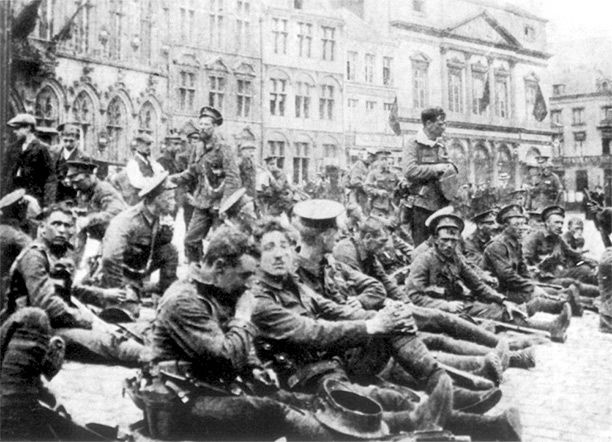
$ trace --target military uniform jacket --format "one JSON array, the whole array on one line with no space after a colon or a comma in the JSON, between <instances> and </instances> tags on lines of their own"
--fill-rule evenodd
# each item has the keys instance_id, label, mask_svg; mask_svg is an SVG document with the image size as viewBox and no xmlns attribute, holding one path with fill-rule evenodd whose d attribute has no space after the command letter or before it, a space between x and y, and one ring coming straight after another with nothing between
<instances>
[{"instance_id":1,"label":"military uniform jacket","mask_svg":"<svg viewBox=\"0 0 612 442\"><path fill-rule=\"evenodd\" d=\"M370 198L371 202L371 208L375 208L387 212L393 210L392 201L394 191L399 181L399 179L396 174L389 170L385 171L377 168L370 171L366 179L364 187L366 192Z\"/></svg>"},{"instance_id":2,"label":"military uniform jacket","mask_svg":"<svg viewBox=\"0 0 612 442\"><path fill-rule=\"evenodd\" d=\"M113 187L109 182L98 180L97 177L95 183L89 192L79 192L78 196L79 204L87 210L87 227L101 226L104 230L112 218L128 207L118 190Z\"/></svg>"},{"instance_id":3,"label":"military uniform jacket","mask_svg":"<svg viewBox=\"0 0 612 442\"><path fill-rule=\"evenodd\" d=\"M388 297L392 299L402 299L402 295L396 283L388 276L379 260L373 253L368 255L359 241L354 238L345 238L338 242L334 248L333 255L337 260L364 274L375 278L382 283L386 291Z\"/></svg>"},{"instance_id":4,"label":"military uniform jacket","mask_svg":"<svg viewBox=\"0 0 612 442\"><path fill-rule=\"evenodd\" d=\"M429 140L421 130L417 134L416 138L408 143L404 148L404 171L406 179L411 183L411 188L410 192L413 197L413 206L420 207L433 212L449 204L449 202L443 195L440 188L439 181L440 174L432 167L436 164L446 163L442 157L444 153L444 147L436 142Z\"/></svg>"},{"instance_id":5,"label":"military uniform jacket","mask_svg":"<svg viewBox=\"0 0 612 442\"><path fill-rule=\"evenodd\" d=\"M546 207L551 205L558 204L559 195L563 188L560 179L556 174L551 172L549 176L540 175L539 179L530 190L529 195L529 206L532 210L536 210L540 211Z\"/></svg>"},{"instance_id":6,"label":"military uniform jacket","mask_svg":"<svg viewBox=\"0 0 612 442\"><path fill-rule=\"evenodd\" d=\"M440 287L445 289L444 295L446 300L454 300L467 301L465 295L457 283L461 280L470 291L471 298L487 303L501 303L506 298L485 284L471 268L464 258L457 254L448 259L437 252L436 247L432 247L415 257L411 266L406 285L408 295L427 293L428 289L435 287Z\"/></svg>"},{"instance_id":7,"label":"military uniform jacket","mask_svg":"<svg viewBox=\"0 0 612 442\"><path fill-rule=\"evenodd\" d=\"M528 265L534 265L544 272L550 272L554 274L558 269L566 269L575 265L583 259L581 254L571 249L561 236L552 234L543 229L539 229L530 233L525 239L523 246L525 260Z\"/></svg>"},{"instance_id":8,"label":"military uniform jacket","mask_svg":"<svg viewBox=\"0 0 612 442\"><path fill-rule=\"evenodd\" d=\"M67 149L63 145L58 145L51 148L51 155L54 167L56 186L56 193L53 197L53 201L63 201L67 199L74 199L77 193L76 190L69 186L65 186L62 181L64 180L67 172L66 162L71 161L78 160L84 157L83 153L77 146L66 156Z\"/></svg>"},{"instance_id":9,"label":"military uniform jacket","mask_svg":"<svg viewBox=\"0 0 612 442\"><path fill-rule=\"evenodd\" d=\"M290 276L278 281L262 272L252 290L258 301L253 317L253 321L260 331L260 336L273 347L267 353L285 353L297 366L315 362L366 342L368 336L365 321L375 313L359 309L354 309L325 298L314 291L297 277Z\"/></svg>"},{"instance_id":10,"label":"military uniform jacket","mask_svg":"<svg viewBox=\"0 0 612 442\"><path fill-rule=\"evenodd\" d=\"M246 190L246 194L254 199L256 196L256 169L253 160L245 157L240 159L239 168L240 177L242 185Z\"/></svg>"},{"instance_id":11,"label":"military uniform jacket","mask_svg":"<svg viewBox=\"0 0 612 442\"><path fill-rule=\"evenodd\" d=\"M584 238L580 237L581 238L576 238L570 233L572 232L567 231L562 235L562 239L567 243L570 248L577 252L581 252L585 246L585 242Z\"/></svg>"},{"instance_id":12,"label":"military uniform jacket","mask_svg":"<svg viewBox=\"0 0 612 442\"><path fill-rule=\"evenodd\" d=\"M381 309L386 298L386 292L381 282L354 269L347 265L336 260L330 255L326 256L320 263L312 263L298 255L296 259L297 273L303 283L326 298L343 305L349 297L355 297L360 302L364 309Z\"/></svg>"},{"instance_id":13,"label":"military uniform jacket","mask_svg":"<svg viewBox=\"0 0 612 442\"><path fill-rule=\"evenodd\" d=\"M160 227L159 218L151 214L146 208L142 202L122 212L111 220L102 241L102 249L101 266L99 270L99 276L104 287L121 287L137 281L124 275L125 270L141 273L140 280L146 274L149 263L155 250L155 243ZM166 286L161 280L160 286Z\"/></svg>"},{"instance_id":14,"label":"military uniform jacket","mask_svg":"<svg viewBox=\"0 0 612 442\"><path fill-rule=\"evenodd\" d=\"M490 240L483 232L477 229L476 230L466 238L465 237L464 244L463 253L466 258L469 261L482 268L483 261L484 259L483 254L486 246Z\"/></svg>"},{"instance_id":15,"label":"military uniform jacket","mask_svg":"<svg viewBox=\"0 0 612 442\"><path fill-rule=\"evenodd\" d=\"M218 208L221 200L227 198L241 187L240 178L235 154L230 146L221 141L217 136L213 135L202 150L195 151L194 160L185 171L176 176L176 182L180 185L195 185L194 198L195 202L194 206L201 209Z\"/></svg>"},{"instance_id":16,"label":"military uniform jacket","mask_svg":"<svg viewBox=\"0 0 612 442\"><path fill-rule=\"evenodd\" d=\"M214 383L232 380L251 366L260 366L253 345L253 338L257 329L249 322L245 322L234 319L235 303L213 286L204 282L196 275L192 273L187 279L174 282L167 290L158 305L153 328L152 345L153 361L181 360L193 363L199 379Z\"/></svg>"},{"instance_id":17,"label":"military uniform jacket","mask_svg":"<svg viewBox=\"0 0 612 442\"><path fill-rule=\"evenodd\" d=\"M493 238L485 249L483 264L485 270L489 270L499 280L499 289L504 293L510 292L521 293L529 295L534 291L534 285L530 278L530 275L524 258L521 244L513 238L503 232L501 234Z\"/></svg>"},{"instance_id":18,"label":"military uniform jacket","mask_svg":"<svg viewBox=\"0 0 612 442\"><path fill-rule=\"evenodd\" d=\"M45 187L53 173L53 165L51 156L49 150L49 146L34 138L24 151L20 151L13 166L12 176L13 178L13 189L20 188L24 188L27 193L37 198L41 204L45 202ZM19 148L21 149L21 143Z\"/></svg>"}]
</instances>

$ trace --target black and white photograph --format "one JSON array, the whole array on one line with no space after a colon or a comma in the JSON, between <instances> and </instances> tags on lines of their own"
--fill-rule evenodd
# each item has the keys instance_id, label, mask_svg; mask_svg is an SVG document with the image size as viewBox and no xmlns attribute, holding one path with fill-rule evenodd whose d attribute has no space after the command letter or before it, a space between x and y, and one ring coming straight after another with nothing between
<instances>
[{"instance_id":1,"label":"black and white photograph","mask_svg":"<svg viewBox=\"0 0 612 442\"><path fill-rule=\"evenodd\" d=\"M560 0L0 0L0 441L171 441L612 442L612 2Z\"/></svg>"}]
</instances>

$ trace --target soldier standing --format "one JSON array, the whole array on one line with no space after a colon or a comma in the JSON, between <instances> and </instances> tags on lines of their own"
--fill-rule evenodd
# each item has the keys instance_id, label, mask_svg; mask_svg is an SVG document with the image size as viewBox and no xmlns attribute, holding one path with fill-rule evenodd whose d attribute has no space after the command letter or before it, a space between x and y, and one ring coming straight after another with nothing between
<instances>
[{"instance_id":1,"label":"soldier standing","mask_svg":"<svg viewBox=\"0 0 612 442\"><path fill-rule=\"evenodd\" d=\"M151 158L151 147L154 141L152 137L145 133L139 133L134 138L134 156L128 162L126 166L126 171L129 182L139 192L146 183L147 179L161 173L164 169L159 163Z\"/></svg>"},{"instance_id":2,"label":"soldier standing","mask_svg":"<svg viewBox=\"0 0 612 442\"><path fill-rule=\"evenodd\" d=\"M24 188L27 194L34 196L42 207L45 203L50 203L49 196L45 194L45 189L48 181L52 179L53 169L53 165L48 146L37 139L35 135L36 121L35 117L29 114L18 114L6 124L13 129L18 140L17 147L19 151L12 167L11 178L12 176L12 189Z\"/></svg>"},{"instance_id":3,"label":"soldier standing","mask_svg":"<svg viewBox=\"0 0 612 442\"><path fill-rule=\"evenodd\" d=\"M218 210L221 200L228 197L240 187L240 178L234 150L215 133L216 128L223 124L223 118L219 110L206 106L200 110L199 120L200 137L204 144L203 148L195 153L194 161L190 165L188 169L171 178L179 185L194 185L196 188L194 196L194 212L189 224L184 240L186 256L189 262L199 262L202 255L202 242L215 222L218 218Z\"/></svg>"},{"instance_id":4,"label":"soldier standing","mask_svg":"<svg viewBox=\"0 0 612 442\"><path fill-rule=\"evenodd\" d=\"M390 158L391 152L386 149L380 149L376 156L377 160L376 165L368 174L365 181L364 188L370 200L370 214L386 218L390 218L394 216L395 208L393 204L394 192L400 180L398 176L391 170L390 163Z\"/></svg>"},{"instance_id":5,"label":"soldier standing","mask_svg":"<svg viewBox=\"0 0 612 442\"><path fill-rule=\"evenodd\" d=\"M535 211L540 212L546 207L559 204L561 200L563 188L560 178L552 170L552 165L549 160L549 156L539 156L536 158L538 171L533 177L531 185L529 203L529 209ZM534 163L529 165L533 167Z\"/></svg>"},{"instance_id":6,"label":"soldier standing","mask_svg":"<svg viewBox=\"0 0 612 442\"><path fill-rule=\"evenodd\" d=\"M78 191L65 181L67 169L66 164L69 161L79 160L85 156L78 145L80 140L80 128L78 124L74 123L65 123L59 125L57 129L61 135L61 145L57 146L52 152L52 156L54 163L54 167L57 183L55 201L59 202L67 200L74 200Z\"/></svg>"},{"instance_id":7,"label":"soldier standing","mask_svg":"<svg viewBox=\"0 0 612 442\"><path fill-rule=\"evenodd\" d=\"M404 171L406 179L411 183L411 195L413 211L412 234L414 245L417 246L426 240L429 235L424 221L436 211L449 203L442 193L439 180L444 173L454 170L454 166L446 160L446 150L440 140L445 131L446 125L446 115L442 108L431 108L423 111L421 115L421 119L423 126L417 133L415 139L407 143L404 147Z\"/></svg>"},{"instance_id":8,"label":"soldier standing","mask_svg":"<svg viewBox=\"0 0 612 442\"><path fill-rule=\"evenodd\" d=\"M262 212L267 215L274 216L279 216L284 213L288 215L293 205L293 192L284 171L277 167L277 160L275 156L269 156L264 159L265 169L259 173L257 186L258 188L258 198L261 202Z\"/></svg>"},{"instance_id":9,"label":"soldier standing","mask_svg":"<svg viewBox=\"0 0 612 442\"><path fill-rule=\"evenodd\" d=\"M249 197L254 198L256 197L256 175L257 175L255 159L256 145L252 141L246 140L241 143L240 148L240 159L238 164L242 186L246 189L246 193Z\"/></svg>"},{"instance_id":10,"label":"soldier standing","mask_svg":"<svg viewBox=\"0 0 612 442\"><path fill-rule=\"evenodd\" d=\"M345 186L348 190L348 204L356 204L361 207L362 213L369 213L368 200L368 196L364 187L367 176L369 172L369 168L374 161L374 149L366 149L366 156L364 160L358 159L352 166L346 176Z\"/></svg>"}]
</instances>

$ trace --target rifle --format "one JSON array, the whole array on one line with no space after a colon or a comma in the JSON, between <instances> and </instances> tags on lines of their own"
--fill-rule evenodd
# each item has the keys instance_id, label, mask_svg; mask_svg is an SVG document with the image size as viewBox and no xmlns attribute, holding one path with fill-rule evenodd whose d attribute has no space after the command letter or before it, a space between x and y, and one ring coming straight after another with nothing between
<instances>
[{"instance_id":1,"label":"rifle","mask_svg":"<svg viewBox=\"0 0 612 442\"><path fill-rule=\"evenodd\" d=\"M494 325L496 333L500 331L514 331L520 333L526 334L539 335L550 339L551 337L550 333L546 331L532 328L515 325L493 320L487 319L477 318L473 319L479 324L485 323L490 323Z\"/></svg>"},{"instance_id":2,"label":"rifle","mask_svg":"<svg viewBox=\"0 0 612 442\"><path fill-rule=\"evenodd\" d=\"M445 370L457 385L468 389L477 390L488 390L495 387L493 383L487 379L484 378L447 365L438 361L438 365Z\"/></svg>"}]
</instances>

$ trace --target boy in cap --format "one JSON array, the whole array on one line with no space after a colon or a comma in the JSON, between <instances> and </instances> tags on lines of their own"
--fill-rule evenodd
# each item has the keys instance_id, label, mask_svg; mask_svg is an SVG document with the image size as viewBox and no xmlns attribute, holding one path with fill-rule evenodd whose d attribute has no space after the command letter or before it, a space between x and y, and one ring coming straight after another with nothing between
<instances>
[{"instance_id":1,"label":"boy in cap","mask_svg":"<svg viewBox=\"0 0 612 442\"><path fill-rule=\"evenodd\" d=\"M214 131L223 124L223 117L217 109L205 105L199 112L199 124L200 138L204 144L203 149L197 152L193 161L185 171L171 178L179 185L193 185L195 189L193 203L195 208L184 238L185 252L188 262L199 263L203 251L202 242L218 218L218 208L222 199L228 197L240 187L240 177L234 150L219 137Z\"/></svg>"},{"instance_id":2,"label":"boy in cap","mask_svg":"<svg viewBox=\"0 0 612 442\"><path fill-rule=\"evenodd\" d=\"M141 202L125 210L111 220L102 241L102 255L98 277L103 287L132 287L138 294L145 291L145 278L156 270L160 270L159 284L151 290L161 294L175 280L178 263L178 252L169 239L164 237L160 219L175 210L175 184L169 180L166 171L147 180L139 195Z\"/></svg>"},{"instance_id":3,"label":"boy in cap","mask_svg":"<svg viewBox=\"0 0 612 442\"><path fill-rule=\"evenodd\" d=\"M74 161L82 159L85 156L79 147L80 137L80 126L76 123L63 123L56 127L61 136L61 144L55 147L52 152L54 164L54 168L57 180L57 188L55 197L55 201L59 202L67 200L74 200L78 191L68 183L65 182L66 172L67 172L66 163L69 161Z\"/></svg>"},{"instance_id":4,"label":"boy in cap","mask_svg":"<svg viewBox=\"0 0 612 442\"><path fill-rule=\"evenodd\" d=\"M35 117L29 114L18 114L6 124L12 128L18 140L17 147L18 151L10 173L12 180L12 185L11 190L18 188L24 188L26 192L36 198L41 206L46 203L50 203L49 196L45 194L45 189L47 184L53 177L53 165L48 146L37 139L35 135L36 121Z\"/></svg>"}]
</instances>

